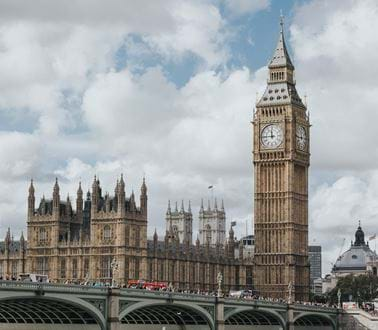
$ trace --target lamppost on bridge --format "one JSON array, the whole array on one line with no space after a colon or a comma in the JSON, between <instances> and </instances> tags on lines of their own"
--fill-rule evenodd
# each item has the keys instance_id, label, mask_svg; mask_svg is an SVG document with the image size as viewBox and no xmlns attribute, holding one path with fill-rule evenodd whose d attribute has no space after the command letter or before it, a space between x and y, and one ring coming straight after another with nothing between
<instances>
[{"instance_id":1,"label":"lamppost on bridge","mask_svg":"<svg viewBox=\"0 0 378 330\"><path fill-rule=\"evenodd\" d=\"M115 287L116 282L115 278L115 274L118 270L118 263L115 257L114 257L112 261L110 267L111 265L112 273L112 285L110 286Z\"/></svg>"},{"instance_id":2,"label":"lamppost on bridge","mask_svg":"<svg viewBox=\"0 0 378 330\"><path fill-rule=\"evenodd\" d=\"M292 298L292 284L293 283L289 282L288 287L288 304L292 304L293 303Z\"/></svg>"},{"instance_id":3,"label":"lamppost on bridge","mask_svg":"<svg viewBox=\"0 0 378 330\"><path fill-rule=\"evenodd\" d=\"M223 276L221 272L218 272L217 277L218 288L217 293L217 297L223 297L222 286Z\"/></svg>"},{"instance_id":4,"label":"lamppost on bridge","mask_svg":"<svg viewBox=\"0 0 378 330\"><path fill-rule=\"evenodd\" d=\"M341 292L340 287L337 292L338 302L338 308L341 309Z\"/></svg>"}]
</instances>

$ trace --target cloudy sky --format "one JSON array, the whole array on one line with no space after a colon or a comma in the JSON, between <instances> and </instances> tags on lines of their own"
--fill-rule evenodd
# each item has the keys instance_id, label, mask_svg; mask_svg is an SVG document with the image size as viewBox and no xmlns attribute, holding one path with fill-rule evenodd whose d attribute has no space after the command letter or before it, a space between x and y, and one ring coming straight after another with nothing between
<instances>
[{"instance_id":1,"label":"cloudy sky","mask_svg":"<svg viewBox=\"0 0 378 330\"><path fill-rule=\"evenodd\" d=\"M360 219L367 235L378 232L378 146L377 142L378 102L377 67L378 39L378 3L374 0L310 0L306 1L234 0L107 0L73 0L68 7L65 2L46 0L0 0L0 237L10 225L16 238L26 226L27 191L30 178L35 180L37 200L44 194L50 197L55 176L59 178L62 198L74 196L80 179L87 190L95 174L99 175L104 191L112 192L118 176L124 172L127 193L139 192L142 176L146 176L149 192L149 235L156 228L162 235L167 200L192 202L196 226L200 199L212 198L208 185L214 185L213 195L224 199L228 221L237 220L237 236L245 235L247 221L250 234L253 220L253 185L251 151L252 128L250 123L257 92L261 95L266 83L268 63L278 38L280 8L285 14L287 40L296 69L297 87L302 96L306 93L311 119L310 216L309 220L310 242L323 246L323 273L328 272L339 253L345 240L344 249L348 247Z\"/></svg>"}]
</instances>

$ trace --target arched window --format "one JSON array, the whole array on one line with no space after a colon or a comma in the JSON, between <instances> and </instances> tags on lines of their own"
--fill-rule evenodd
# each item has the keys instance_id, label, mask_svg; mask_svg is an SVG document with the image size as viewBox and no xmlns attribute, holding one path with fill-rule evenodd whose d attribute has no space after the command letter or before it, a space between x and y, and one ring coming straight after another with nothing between
<instances>
[{"instance_id":1,"label":"arched window","mask_svg":"<svg viewBox=\"0 0 378 330\"><path fill-rule=\"evenodd\" d=\"M72 260L72 278L76 279L77 277L78 279L78 273L77 260L76 258Z\"/></svg>"},{"instance_id":2,"label":"arched window","mask_svg":"<svg viewBox=\"0 0 378 330\"><path fill-rule=\"evenodd\" d=\"M377 273L377 267L373 267L373 275L375 275L376 277Z\"/></svg>"},{"instance_id":3,"label":"arched window","mask_svg":"<svg viewBox=\"0 0 378 330\"><path fill-rule=\"evenodd\" d=\"M45 244L47 241L47 233L45 228L40 228L39 231L39 243L41 244Z\"/></svg>"},{"instance_id":4,"label":"arched window","mask_svg":"<svg viewBox=\"0 0 378 330\"><path fill-rule=\"evenodd\" d=\"M65 278L66 276L66 261L65 259L61 259L60 268L60 276L61 278Z\"/></svg>"},{"instance_id":5,"label":"arched window","mask_svg":"<svg viewBox=\"0 0 378 330\"><path fill-rule=\"evenodd\" d=\"M207 244L211 244L212 236L211 230L211 226L209 225L207 225L206 228L206 242Z\"/></svg>"},{"instance_id":6,"label":"arched window","mask_svg":"<svg viewBox=\"0 0 378 330\"><path fill-rule=\"evenodd\" d=\"M111 232L111 227L108 225L107 224L104 228L103 236L104 240L110 240L111 238L112 233Z\"/></svg>"}]
</instances>

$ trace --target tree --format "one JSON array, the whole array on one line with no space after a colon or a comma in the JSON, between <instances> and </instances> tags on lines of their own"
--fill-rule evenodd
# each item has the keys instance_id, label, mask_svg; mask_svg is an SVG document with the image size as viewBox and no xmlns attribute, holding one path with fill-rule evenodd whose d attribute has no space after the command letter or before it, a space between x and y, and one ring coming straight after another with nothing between
<instances>
[{"instance_id":1,"label":"tree","mask_svg":"<svg viewBox=\"0 0 378 330\"><path fill-rule=\"evenodd\" d=\"M339 279L335 288L329 292L329 301L334 304L338 302L337 293L340 288L342 294L341 299L343 301L349 301L349 297L352 296L352 300L360 303L364 301L366 302L372 300L378 296L378 277L371 274L366 275L360 275L358 276L348 275Z\"/></svg>"}]
</instances>

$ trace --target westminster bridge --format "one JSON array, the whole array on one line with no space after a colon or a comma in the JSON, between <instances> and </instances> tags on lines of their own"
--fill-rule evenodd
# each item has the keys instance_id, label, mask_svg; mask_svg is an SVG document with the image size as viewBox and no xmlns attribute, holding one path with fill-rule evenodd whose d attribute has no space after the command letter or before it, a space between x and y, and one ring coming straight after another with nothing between
<instances>
[{"instance_id":1,"label":"westminster bridge","mask_svg":"<svg viewBox=\"0 0 378 330\"><path fill-rule=\"evenodd\" d=\"M253 329L279 329L283 330L302 329L341 329L342 312L338 309L307 305L281 303L261 300L248 300L169 292L72 285L47 284L31 283L11 281L0 281L0 329L56 330L63 329L76 330L80 329L97 330L124 330L161 329L167 330L186 329L210 330Z\"/></svg>"}]
</instances>

